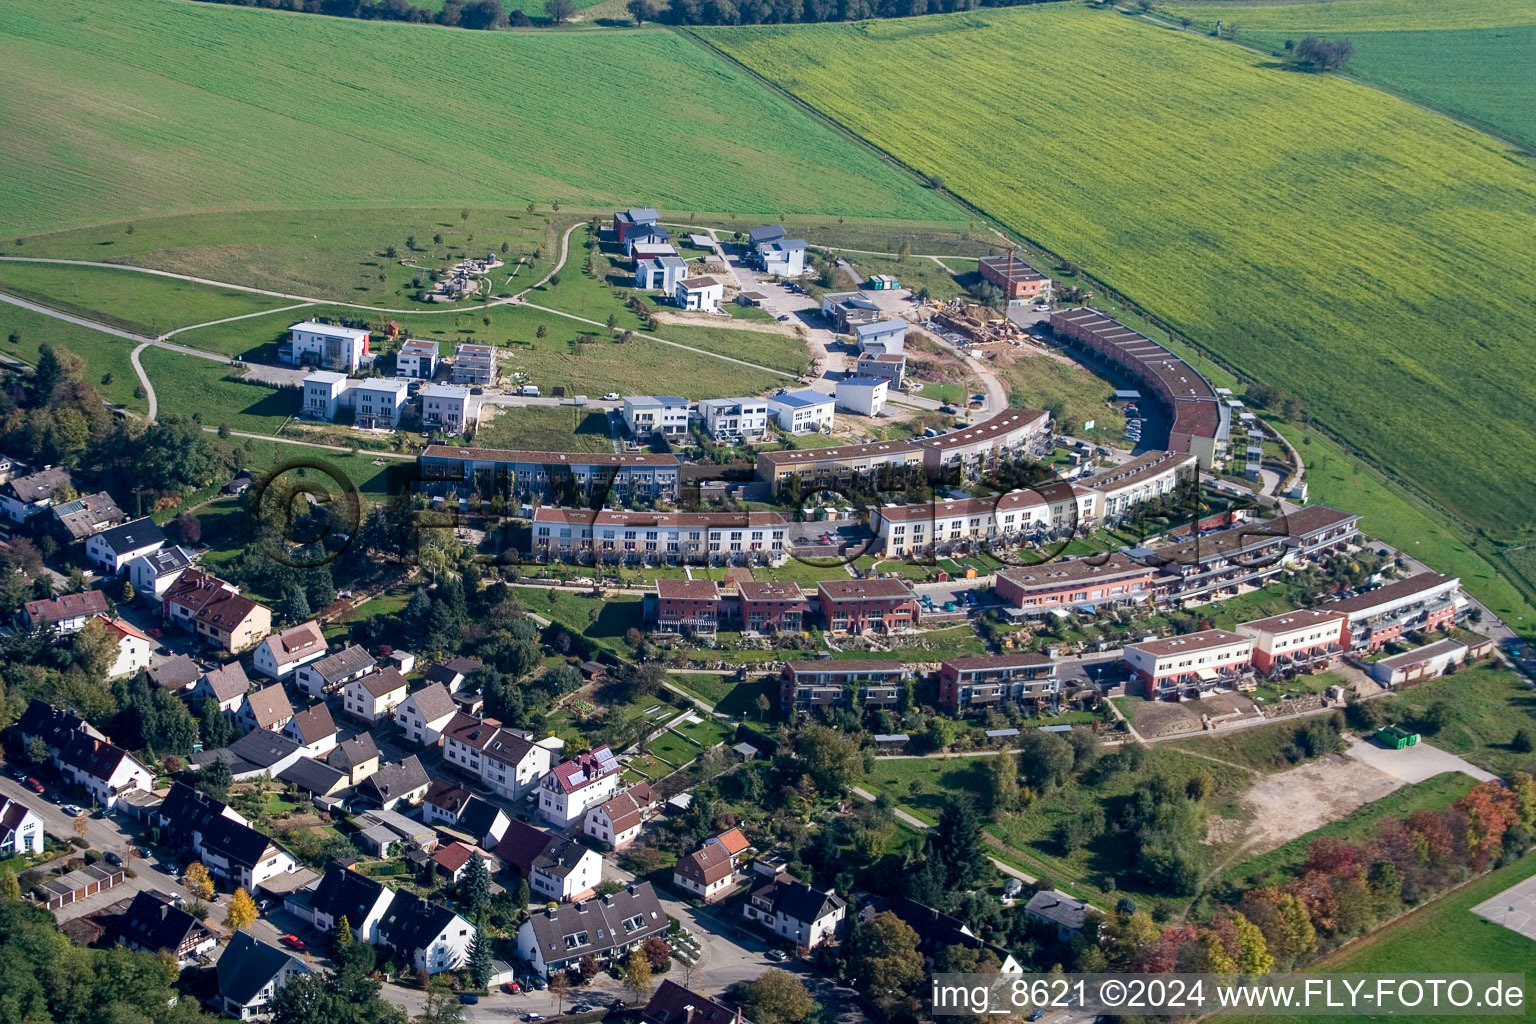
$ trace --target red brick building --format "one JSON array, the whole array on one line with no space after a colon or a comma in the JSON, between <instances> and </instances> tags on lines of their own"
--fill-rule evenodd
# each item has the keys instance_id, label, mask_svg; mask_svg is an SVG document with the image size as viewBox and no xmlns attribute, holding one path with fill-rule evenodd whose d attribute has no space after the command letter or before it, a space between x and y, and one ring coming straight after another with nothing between
<instances>
[{"instance_id":1,"label":"red brick building","mask_svg":"<svg viewBox=\"0 0 1536 1024\"><path fill-rule=\"evenodd\" d=\"M722 601L720 592L715 582L711 580L658 579L654 619L658 632L669 633L693 632L703 634L715 634L718 630Z\"/></svg>"},{"instance_id":2,"label":"red brick building","mask_svg":"<svg viewBox=\"0 0 1536 1024\"><path fill-rule=\"evenodd\" d=\"M1098 559L1076 559L1000 570L994 588L999 599L1027 611L1041 611L1064 606L1090 605L1097 608L1149 602L1154 596L1153 582L1159 575L1158 569L1115 552L1101 563Z\"/></svg>"},{"instance_id":3,"label":"red brick building","mask_svg":"<svg viewBox=\"0 0 1536 1024\"><path fill-rule=\"evenodd\" d=\"M952 714L963 714L972 710L985 710L1007 704L1054 708L1059 692L1059 682L1053 660L1041 654L1026 652L996 657L972 657L942 661L939 674L939 705Z\"/></svg>"},{"instance_id":4,"label":"red brick building","mask_svg":"<svg viewBox=\"0 0 1536 1024\"><path fill-rule=\"evenodd\" d=\"M979 260L979 270L984 279L1000 288L1009 300L1022 299L1040 299L1049 295L1052 283L1050 278L1016 256L1005 256L983 257Z\"/></svg>"},{"instance_id":5,"label":"red brick building","mask_svg":"<svg viewBox=\"0 0 1536 1024\"><path fill-rule=\"evenodd\" d=\"M1345 651L1347 617L1339 613L1312 609L1298 609L1262 619L1237 624L1235 631L1254 640L1252 660L1254 668L1267 674L1276 669L1308 673L1322 670Z\"/></svg>"},{"instance_id":6,"label":"red brick building","mask_svg":"<svg viewBox=\"0 0 1536 1024\"><path fill-rule=\"evenodd\" d=\"M896 579L821 581L818 585L822 617L828 631L849 633L880 632L911 628L917 625L919 616L917 600L906 584Z\"/></svg>"},{"instance_id":7,"label":"red brick building","mask_svg":"<svg viewBox=\"0 0 1536 1024\"><path fill-rule=\"evenodd\" d=\"M748 581L738 581L740 616L743 631L763 634L802 633L808 600L798 583L792 582Z\"/></svg>"},{"instance_id":8,"label":"red brick building","mask_svg":"<svg viewBox=\"0 0 1536 1024\"><path fill-rule=\"evenodd\" d=\"M1353 650L1374 651L1407 633L1419 631L1430 632L1449 624L1455 619L1458 605L1459 579L1432 572L1424 572L1324 606L1322 610L1344 614L1348 619L1346 643Z\"/></svg>"}]
</instances>

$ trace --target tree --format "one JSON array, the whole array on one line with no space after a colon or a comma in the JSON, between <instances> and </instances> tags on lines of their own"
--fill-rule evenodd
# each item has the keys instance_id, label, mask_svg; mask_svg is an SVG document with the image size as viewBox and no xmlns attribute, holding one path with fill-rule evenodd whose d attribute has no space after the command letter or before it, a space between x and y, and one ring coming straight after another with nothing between
<instances>
[{"instance_id":1,"label":"tree","mask_svg":"<svg viewBox=\"0 0 1536 1024\"><path fill-rule=\"evenodd\" d=\"M302 622L311 616L311 609L303 588L295 581L288 588L279 610L280 616L290 624Z\"/></svg>"},{"instance_id":2,"label":"tree","mask_svg":"<svg viewBox=\"0 0 1536 1024\"><path fill-rule=\"evenodd\" d=\"M97 682L104 681L117 659L119 652L119 639L105 621L99 618L92 618L75 636L71 645L74 659L88 678Z\"/></svg>"},{"instance_id":3,"label":"tree","mask_svg":"<svg viewBox=\"0 0 1536 1024\"><path fill-rule=\"evenodd\" d=\"M1308 36L1297 45L1294 55L1294 62L1305 69L1313 71L1335 71L1350 60L1353 54L1353 44L1348 40L1328 40L1315 36Z\"/></svg>"},{"instance_id":4,"label":"tree","mask_svg":"<svg viewBox=\"0 0 1536 1024\"><path fill-rule=\"evenodd\" d=\"M993 820L999 820L1018 809L1020 797L1018 782L1018 763L1016 757L1010 752L1005 751L990 761L987 767L988 775L989 810Z\"/></svg>"},{"instance_id":5,"label":"tree","mask_svg":"<svg viewBox=\"0 0 1536 1024\"><path fill-rule=\"evenodd\" d=\"M854 737L823 725L811 725L802 730L796 740L795 752L803 760L806 770L819 790L830 795L844 794L864 776L863 758L858 742Z\"/></svg>"},{"instance_id":6,"label":"tree","mask_svg":"<svg viewBox=\"0 0 1536 1024\"><path fill-rule=\"evenodd\" d=\"M89 818L82 814L75 817L72 822L72 829L76 835L84 839L89 829Z\"/></svg>"},{"instance_id":7,"label":"tree","mask_svg":"<svg viewBox=\"0 0 1536 1024\"><path fill-rule=\"evenodd\" d=\"M915 931L893 913L885 911L855 929L850 970L854 978L867 996L878 1003L888 1004L904 997L910 988L924 978L924 960L918 949L918 938Z\"/></svg>"},{"instance_id":8,"label":"tree","mask_svg":"<svg viewBox=\"0 0 1536 1024\"><path fill-rule=\"evenodd\" d=\"M189 865L181 881L183 887L196 899L205 901L213 895L214 887L212 880L205 866L201 862L195 861Z\"/></svg>"},{"instance_id":9,"label":"tree","mask_svg":"<svg viewBox=\"0 0 1536 1024\"><path fill-rule=\"evenodd\" d=\"M417 1024L460 1024L464 1019L462 1006L443 973L429 977L426 986L426 1001L423 1013L415 1018Z\"/></svg>"},{"instance_id":10,"label":"tree","mask_svg":"<svg viewBox=\"0 0 1536 1024\"><path fill-rule=\"evenodd\" d=\"M952 797L947 798L928 848L928 856L940 867L946 891L970 889L985 875L986 867L981 822L971 799Z\"/></svg>"},{"instance_id":11,"label":"tree","mask_svg":"<svg viewBox=\"0 0 1536 1024\"><path fill-rule=\"evenodd\" d=\"M817 1009L817 1004L798 977L778 969L771 969L744 987L742 994L742 1015L756 1024L794 1024L807 1018Z\"/></svg>"},{"instance_id":12,"label":"tree","mask_svg":"<svg viewBox=\"0 0 1536 1024\"><path fill-rule=\"evenodd\" d=\"M18 879L14 871L8 867L0 871L0 899L17 900L21 899L22 895Z\"/></svg>"},{"instance_id":13,"label":"tree","mask_svg":"<svg viewBox=\"0 0 1536 1024\"><path fill-rule=\"evenodd\" d=\"M228 763L223 757L218 757L198 773L196 789L217 800L226 800L232 780L232 771Z\"/></svg>"},{"instance_id":14,"label":"tree","mask_svg":"<svg viewBox=\"0 0 1536 1024\"><path fill-rule=\"evenodd\" d=\"M238 931L250 924L258 917L258 911L254 900L244 887L236 889L231 899L225 923L233 931Z\"/></svg>"},{"instance_id":15,"label":"tree","mask_svg":"<svg viewBox=\"0 0 1536 1024\"><path fill-rule=\"evenodd\" d=\"M547 0L545 7L546 14L555 25L563 25L577 12L573 0ZM552 285L557 284L557 275L550 280Z\"/></svg>"},{"instance_id":16,"label":"tree","mask_svg":"<svg viewBox=\"0 0 1536 1024\"><path fill-rule=\"evenodd\" d=\"M643 949L638 947L631 950L627 959L623 984L624 989L633 995L635 1003L648 998L652 985L653 979L651 964Z\"/></svg>"},{"instance_id":17,"label":"tree","mask_svg":"<svg viewBox=\"0 0 1536 1024\"><path fill-rule=\"evenodd\" d=\"M460 884L460 898L469 909L472 915L479 916L489 904L491 897L491 877L484 858L477 854L472 856L465 868L464 876Z\"/></svg>"},{"instance_id":18,"label":"tree","mask_svg":"<svg viewBox=\"0 0 1536 1024\"><path fill-rule=\"evenodd\" d=\"M667 940L658 935L646 939L641 947L645 954L653 973L663 973L669 968L672 950Z\"/></svg>"},{"instance_id":19,"label":"tree","mask_svg":"<svg viewBox=\"0 0 1536 1024\"><path fill-rule=\"evenodd\" d=\"M1021 737L1019 761L1026 783L1038 792L1043 793L1060 786L1070 779L1075 759L1074 751L1070 743L1057 734L1037 731L1026 731Z\"/></svg>"},{"instance_id":20,"label":"tree","mask_svg":"<svg viewBox=\"0 0 1536 1024\"><path fill-rule=\"evenodd\" d=\"M1522 727L1516 730L1511 742L1512 749L1521 753L1531 753L1536 744L1533 740L1531 730Z\"/></svg>"},{"instance_id":21,"label":"tree","mask_svg":"<svg viewBox=\"0 0 1536 1024\"><path fill-rule=\"evenodd\" d=\"M187 545L195 545L201 540L202 530L199 518L190 511L183 511L174 519L174 529L181 542Z\"/></svg>"},{"instance_id":22,"label":"tree","mask_svg":"<svg viewBox=\"0 0 1536 1024\"><path fill-rule=\"evenodd\" d=\"M634 18L638 27L648 21L655 21L659 13L656 5L649 0L628 0L626 8Z\"/></svg>"},{"instance_id":23,"label":"tree","mask_svg":"<svg viewBox=\"0 0 1536 1024\"><path fill-rule=\"evenodd\" d=\"M481 928L476 933L468 951L467 968L477 988L486 988L494 970L492 958L491 943ZM482 860L477 856L474 860Z\"/></svg>"},{"instance_id":24,"label":"tree","mask_svg":"<svg viewBox=\"0 0 1536 1024\"><path fill-rule=\"evenodd\" d=\"M1248 974L1266 974L1274 967L1274 959L1268 951L1265 938L1261 930L1240 913L1234 913L1233 921L1237 932L1238 950L1236 960L1239 971Z\"/></svg>"},{"instance_id":25,"label":"tree","mask_svg":"<svg viewBox=\"0 0 1536 1024\"><path fill-rule=\"evenodd\" d=\"M566 971L558 970L548 977L548 989L550 996L556 1000L558 1017L565 1000L569 994L571 986L570 979Z\"/></svg>"}]
</instances>

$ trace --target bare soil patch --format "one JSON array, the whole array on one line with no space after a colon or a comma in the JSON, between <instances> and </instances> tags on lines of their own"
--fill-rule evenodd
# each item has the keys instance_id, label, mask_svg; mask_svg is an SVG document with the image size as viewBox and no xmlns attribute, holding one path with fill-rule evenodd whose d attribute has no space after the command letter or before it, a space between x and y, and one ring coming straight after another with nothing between
<instances>
[{"instance_id":1,"label":"bare soil patch","mask_svg":"<svg viewBox=\"0 0 1536 1024\"><path fill-rule=\"evenodd\" d=\"M1362 805L1383 798L1403 785L1403 781L1352 758L1334 754L1297 767L1259 778L1244 796L1242 801L1253 814L1243 838L1242 849L1248 855L1264 853L1346 815Z\"/></svg>"}]
</instances>

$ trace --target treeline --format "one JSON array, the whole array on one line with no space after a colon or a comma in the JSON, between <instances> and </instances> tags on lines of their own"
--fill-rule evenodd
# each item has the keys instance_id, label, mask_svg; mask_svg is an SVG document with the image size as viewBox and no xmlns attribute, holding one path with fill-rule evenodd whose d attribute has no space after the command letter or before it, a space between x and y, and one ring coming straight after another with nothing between
<instances>
[{"instance_id":1,"label":"treeline","mask_svg":"<svg viewBox=\"0 0 1536 1024\"><path fill-rule=\"evenodd\" d=\"M440 11L416 6L407 0L204 0L210 2L293 12L372 20L383 20L487 30L509 27L526 27L532 24L532 19L518 9L508 13L500 0L445 0Z\"/></svg>"}]
</instances>

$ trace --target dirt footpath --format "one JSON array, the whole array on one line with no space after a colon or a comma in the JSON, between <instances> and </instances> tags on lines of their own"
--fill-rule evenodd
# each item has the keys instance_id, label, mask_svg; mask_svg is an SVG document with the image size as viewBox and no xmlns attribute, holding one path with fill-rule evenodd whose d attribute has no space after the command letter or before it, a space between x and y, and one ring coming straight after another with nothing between
<instances>
[{"instance_id":1,"label":"dirt footpath","mask_svg":"<svg viewBox=\"0 0 1536 1024\"><path fill-rule=\"evenodd\" d=\"M1353 758L1334 754L1312 762L1258 779L1242 799L1253 816L1243 837L1243 850L1249 855L1265 852L1344 816L1362 805L1382 798L1404 785L1403 780Z\"/></svg>"}]
</instances>

